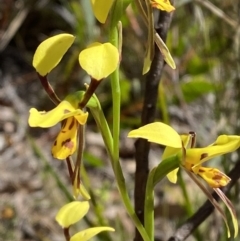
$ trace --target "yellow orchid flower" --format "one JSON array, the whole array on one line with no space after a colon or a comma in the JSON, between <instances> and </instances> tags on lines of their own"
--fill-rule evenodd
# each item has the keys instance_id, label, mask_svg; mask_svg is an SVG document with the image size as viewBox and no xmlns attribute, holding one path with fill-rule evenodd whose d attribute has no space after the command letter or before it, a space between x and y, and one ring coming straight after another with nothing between
<instances>
[{"instance_id":1,"label":"yellow orchid flower","mask_svg":"<svg viewBox=\"0 0 240 241\"><path fill-rule=\"evenodd\" d=\"M171 5L171 4L169 0L150 0L150 4L151 2L152 7L165 11L170 12L176 9Z\"/></svg>"},{"instance_id":2,"label":"yellow orchid flower","mask_svg":"<svg viewBox=\"0 0 240 241\"><path fill-rule=\"evenodd\" d=\"M214 168L203 167L201 164L213 158L227 153L232 152L239 148L240 144L240 136L234 136L220 135L214 143L209 146L202 148L187 148L192 135L180 135L181 138L184 144L185 152L184 154L181 149L175 149L171 147L166 147L166 148L163 154L163 159L167 158L172 155L177 154L182 156L182 161L181 165L187 170L195 174L200 176L208 183L210 187L215 188L226 186L229 182L230 178L228 177L218 169ZM168 174L168 178L171 182L175 183L177 179L177 171L175 170Z\"/></svg>"},{"instance_id":3,"label":"yellow orchid flower","mask_svg":"<svg viewBox=\"0 0 240 241\"><path fill-rule=\"evenodd\" d=\"M228 231L228 236L231 236L226 218L221 208L213 198L212 200L211 195L205 187L201 185L197 178L194 175L200 176L202 178L209 184L227 206L231 214L232 218L236 237L238 233L238 225L236 215L234 208L223 192L219 188L226 186L230 182L230 178L219 170L215 168L206 167L202 166L203 163L215 157L234 151L240 147L240 136L232 135L220 135L215 142L208 146L203 148L193 148L191 144L189 149L189 144L195 134L191 133L188 135L178 135L174 129L164 123L156 122L144 126L138 129L131 131L128 135L128 137L139 138L143 138L155 143L167 146L164 151L162 158L163 160L177 154L180 158L181 162L180 166L184 168L190 176L199 186L205 193L214 206L216 207L222 216L226 224ZM167 174L168 179L172 182L176 184L178 168Z\"/></svg>"},{"instance_id":4,"label":"yellow orchid flower","mask_svg":"<svg viewBox=\"0 0 240 241\"><path fill-rule=\"evenodd\" d=\"M33 108L30 109L30 114L28 122L31 127L38 127L47 128L55 125L59 122L63 121L62 125L61 130L56 139L52 148L52 154L56 159L63 160L74 153L76 149L77 143L77 136L78 124L83 125L87 122L88 113L84 112L80 109L78 109L78 101L75 95L69 95L56 107L52 110L47 112L43 111L38 111L37 109Z\"/></svg>"}]
</instances>

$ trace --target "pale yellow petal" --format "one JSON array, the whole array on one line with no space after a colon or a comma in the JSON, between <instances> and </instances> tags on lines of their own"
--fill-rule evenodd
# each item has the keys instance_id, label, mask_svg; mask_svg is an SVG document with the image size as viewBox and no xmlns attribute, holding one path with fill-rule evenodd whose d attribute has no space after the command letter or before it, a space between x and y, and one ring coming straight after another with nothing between
<instances>
[{"instance_id":1,"label":"pale yellow petal","mask_svg":"<svg viewBox=\"0 0 240 241\"><path fill-rule=\"evenodd\" d=\"M148 124L135 130L130 131L128 135L129 138L141 138L146 139L150 142L152 142L163 145L176 148L181 148L182 146L182 142L180 137L178 133L171 127L163 123L159 122L153 122L155 123Z\"/></svg>"},{"instance_id":2,"label":"pale yellow petal","mask_svg":"<svg viewBox=\"0 0 240 241\"><path fill-rule=\"evenodd\" d=\"M91 0L93 10L94 14L94 15L99 22L104 23L105 23L106 20L110 10L114 1L115 0Z\"/></svg>"},{"instance_id":3,"label":"pale yellow petal","mask_svg":"<svg viewBox=\"0 0 240 241\"><path fill-rule=\"evenodd\" d=\"M75 38L73 35L69 34L59 34L57 35L49 38L42 42L38 47L34 55L33 60L33 65L36 70L41 76L45 76L46 75L55 67L56 67L61 60L63 56L72 44Z\"/></svg>"},{"instance_id":4,"label":"pale yellow petal","mask_svg":"<svg viewBox=\"0 0 240 241\"><path fill-rule=\"evenodd\" d=\"M71 237L70 241L86 241L97 235L99 233L105 231L112 231L110 232L116 231L113 228L109 227L95 227L93 228L89 228L84 230L77 233Z\"/></svg>"},{"instance_id":5,"label":"pale yellow petal","mask_svg":"<svg viewBox=\"0 0 240 241\"><path fill-rule=\"evenodd\" d=\"M115 71L119 63L119 53L117 48L110 43L106 43L102 44L97 42L90 45L80 53L79 58L79 62L82 68L93 78L97 80L101 80L106 77L110 75L113 71Z\"/></svg>"},{"instance_id":6,"label":"pale yellow petal","mask_svg":"<svg viewBox=\"0 0 240 241\"><path fill-rule=\"evenodd\" d=\"M89 209L89 202L87 201L73 201L63 206L58 212L56 216L56 220L60 226L64 228L68 228L68 227L82 219L87 213Z\"/></svg>"},{"instance_id":7,"label":"pale yellow petal","mask_svg":"<svg viewBox=\"0 0 240 241\"><path fill-rule=\"evenodd\" d=\"M59 105L52 110L47 112L43 111L39 111L34 108L30 108L30 114L28 122L31 127L40 127L45 128L50 127L55 125L59 122L69 117L74 116L78 116L77 118L82 115L83 115L85 120L85 116L86 117L82 110L73 108L73 106L67 101L62 101Z\"/></svg>"}]
</instances>

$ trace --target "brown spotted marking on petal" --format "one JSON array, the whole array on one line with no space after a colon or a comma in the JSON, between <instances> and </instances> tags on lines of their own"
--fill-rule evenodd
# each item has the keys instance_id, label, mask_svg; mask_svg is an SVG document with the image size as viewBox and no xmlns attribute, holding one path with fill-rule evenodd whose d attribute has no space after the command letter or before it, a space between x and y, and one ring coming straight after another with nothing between
<instances>
[{"instance_id":1,"label":"brown spotted marking on petal","mask_svg":"<svg viewBox=\"0 0 240 241\"><path fill-rule=\"evenodd\" d=\"M54 146L58 145L57 144L57 140L54 141Z\"/></svg>"},{"instance_id":2,"label":"brown spotted marking on petal","mask_svg":"<svg viewBox=\"0 0 240 241\"><path fill-rule=\"evenodd\" d=\"M68 109L64 109L63 113L64 111L64 114L66 114L70 112Z\"/></svg>"},{"instance_id":3,"label":"brown spotted marking on petal","mask_svg":"<svg viewBox=\"0 0 240 241\"><path fill-rule=\"evenodd\" d=\"M64 146L66 146L64 145L72 139L69 138L65 140L64 140L61 145Z\"/></svg>"},{"instance_id":4,"label":"brown spotted marking on petal","mask_svg":"<svg viewBox=\"0 0 240 241\"><path fill-rule=\"evenodd\" d=\"M208 153L204 153L202 154L201 155L200 160L204 159L204 158L208 157Z\"/></svg>"},{"instance_id":5,"label":"brown spotted marking on petal","mask_svg":"<svg viewBox=\"0 0 240 241\"><path fill-rule=\"evenodd\" d=\"M74 144L69 137L68 139L62 142L62 148L64 146L69 149L71 150L74 146Z\"/></svg>"},{"instance_id":6,"label":"brown spotted marking on petal","mask_svg":"<svg viewBox=\"0 0 240 241\"><path fill-rule=\"evenodd\" d=\"M231 181L231 177L230 179L228 176L221 172L215 172L215 176L214 174L213 179L214 180L218 183L222 185L221 183L224 182L227 184L228 183Z\"/></svg>"}]
</instances>

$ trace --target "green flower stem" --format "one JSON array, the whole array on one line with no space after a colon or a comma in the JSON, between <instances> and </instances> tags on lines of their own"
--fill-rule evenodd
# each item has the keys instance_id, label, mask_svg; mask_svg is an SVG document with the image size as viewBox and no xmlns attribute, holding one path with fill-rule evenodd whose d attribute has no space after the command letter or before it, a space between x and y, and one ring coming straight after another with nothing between
<instances>
[{"instance_id":1,"label":"green flower stem","mask_svg":"<svg viewBox=\"0 0 240 241\"><path fill-rule=\"evenodd\" d=\"M113 159L117 157L114 155L113 142L112 134L111 133L103 112L101 108L100 104L96 97L97 96L94 96L97 103L98 104L90 106L90 103L87 104L87 107L91 109L90 110L95 120L100 131L102 136L111 161L112 166L116 179L116 180L121 197L124 204L129 215L133 221L139 232L142 236L144 240L145 241L150 241L146 231L141 223L138 218L131 203L131 201L128 195L124 177L122 171L119 161L120 160ZM119 150L116 151L119 152Z\"/></svg>"},{"instance_id":2,"label":"green flower stem","mask_svg":"<svg viewBox=\"0 0 240 241\"><path fill-rule=\"evenodd\" d=\"M74 187L74 183L76 182L77 186L77 188L80 188L80 178L81 168L83 152L84 144L84 127L83 125L79 125L78 130L78 143L77 156L75 165L73 173L72 180L71 180Z\"/></svg>"},{"instance_id":3,"label":"green flower stem","mask_svg":"<svg viewBox=\"0 0 240 241\"><path fill-rule=\"evenodd\" d=\"M99 130L100 130L106 148L109 156L111 157L111 156L113 152L113 140L112 135L107 122L100 106L100 109L96 108L91 108L91 107L87 105L90 109L92 115L95 120ZM101 104L98 101L99 105Z\"/></svg>"},{"instance_id":4,"label":"green flower stem","mask_svg":"<svg viewBox=\"0 0 240 241\"><path fill-rule=\"evenodd\" d=\"M121 95L119 79L119 67L117 67L117 69L112 73L110 77L111 79L112 97L113 107L113 146L114 162L118 162L119 158L119 143L120 123L120 111L121 99ZM110 31L110 41L114 46L118 48L118 32L116 27L112 27Z\"/></svg>"},{"instance_id":5,"label":"green flower stem","mask_svg":"<svg viewBox=\"0 0 240 241\"><path fill-rule=\"evenodd\" d=\"M176 155L163 160L157 167L153 168L149 174L146 186L146 192L144 210L144 217L145 217L144 221L144 225L148 235L151 241L155 240L154 239L154 186L159 182L170 172L175 169L179 167L180 160L178 156Z\"/></svg>"},{"instance_id":6,"label":"green flower stem","mask_svg":"<svg viewBox=\"0 0 240 241\"><path fill-rule=\"evenodd\" d=\"M129 215L130 216L139 232L145 241L150 241L147 233L145 229L138 218L135 212L128 194L124 177L123 175L121 166L119 162L119 144L120 122L120 114L121 96L119 80L119 68L117 68L111 75L112 100L113 102L113 152L110 153L111 162L112 166L116 179L119 191L123 202ZM110 41L115 47L119 48L119 40L118 31L117 27L112 25L116 21L112 21L110 28Z\"/></svg>"},{"instance_id":7,"label":"green flower stem","mask_svg":"<svg viewBox=\"0 0 240 241\"><path fill-rule=\"evenodd\" d=\"M151 241L154 241L154 190L153 181L156 169L156 167L152 169L148 176L148 178L146 186L145 205L144 206L144 226L149 237Z\"/></svg>"}]
</instances>

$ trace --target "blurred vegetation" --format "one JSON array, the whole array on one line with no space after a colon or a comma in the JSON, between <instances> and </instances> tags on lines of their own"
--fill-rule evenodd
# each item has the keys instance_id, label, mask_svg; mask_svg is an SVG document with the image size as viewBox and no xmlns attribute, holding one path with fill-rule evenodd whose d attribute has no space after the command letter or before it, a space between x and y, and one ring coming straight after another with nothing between
<instances>
[{"instance_id":1,"label":"blurred vegetation","mask_svg":"<svg viewBox=\"0 0 240 241\"><path fill-rule=\"evenodd\" d=\"M159 89L158 119L170 123L181 133L192 131L197 131L199 147L210 143L221 133L240 135L240 24L240 0L222 1L178 0L171 27L168 34L167 45L177 65L177 70L172 70L166 65ZM84 88L84 82L90 82L84 71L80 69L78 62L78 53L92 41L106 42L107 28L96 22L92 12L90 2L83 0L43 0L39 1L23 0L0 0L0 87L3 88L6 83L6 76L12 76L12 82L19 96L27 105L49 110L52 106L46 96L31 65L33 54L40 42L48 37L61 32L73 33L77 39L57 68L50 75L49 79L55 90L62 99L69 93ZM121 80L122 96L121 123L123 132L139 126L143 97L142 71L147 31L136 11L135 5L128 9L122 20L123 26L123 52L121 66ZM155 231L159 239L171 235L176 226L187 218L189 214L195 211L205 199L187 179L183 176L182 188L171 187L166 181L159 191L163 201L156 206L156 216L162 216ZM99 214L97 222L103 218L103 210L110 208L111 203L106 203L114 189L111 185L112 180L103 179L101 186L95 184L89 179L89 186L98 186L94 191L98 205L94 211ZM218 226L225 227L216 213L200 227L201 235L199 240L227 240L223 230ZM108 119L112 118L110 113L112 100L109 94L111 90L109 81L105 80L98 89L97 93ZM87 164L86 168L94 173L99 168L104 169L102 158L86 151L84 157ZM226 157L215 164L220 166L227 173L239 158L239 152ZM133 236L132 230L126 230L120 216L115 221L114 225L122 237L117 237L117 240L126 240ZM229 197L233 202L240 218L239 197L239 182L232 191ZM14 221L5 220L6 227L11 230L2 240L13 240ZM0 99L0 109L9 105L7 99ZM133 153L120 152L123 158L129 157L133 158ZM94 123L89 121L89 126L95 131ZM40 137L39 130L30 134ZM7 233L1 227L0 236ZM183 196L186 187L189 197ZM50 240L43 238L33 240ZM173 207L177 207L175 212Z\"/></svg>"}]
</instances>

